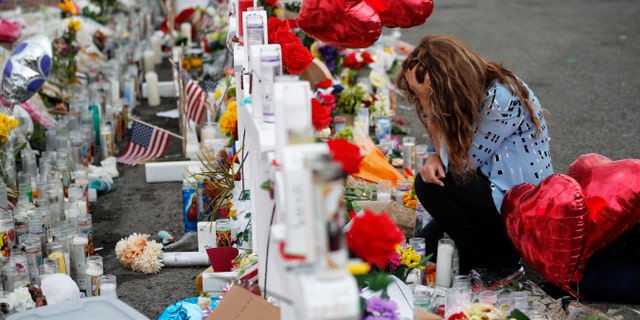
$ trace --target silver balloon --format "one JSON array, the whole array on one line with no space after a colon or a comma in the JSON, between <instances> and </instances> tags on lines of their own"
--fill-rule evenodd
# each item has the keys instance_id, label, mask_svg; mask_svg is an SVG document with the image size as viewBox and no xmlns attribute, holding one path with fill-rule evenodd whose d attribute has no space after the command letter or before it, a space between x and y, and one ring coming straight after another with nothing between
<instances>
[{"instance_id":1,"label":"silver balloon","mask_svg":"<svg viewBox=\"0 0 640 320\"><path fill-rule=\"evenodd\" d=\"M31 98L42 86L48 77L52 67L52 43L46 36L38 35L26 39L17 46L9 57L3 71L2 90L3 98L12 104L19 104Z\"/></svg>"}]
</instances>

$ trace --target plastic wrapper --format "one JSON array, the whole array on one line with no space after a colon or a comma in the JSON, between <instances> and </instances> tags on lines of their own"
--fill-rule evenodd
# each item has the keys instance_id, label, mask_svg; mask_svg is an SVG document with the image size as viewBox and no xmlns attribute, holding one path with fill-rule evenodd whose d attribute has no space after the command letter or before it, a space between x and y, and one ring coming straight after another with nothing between
<instances>
[{"instance_id":1,"label":"plastic wrapper","mask_svg":"<svg viewBox=\"0 0 640 320\"><path fill-rule=\"evenodd\" d=\"M167 307L156 319L157 320L184 319L204 319L205 313L208 311L204 311L198 306L197 302L198 298L197 297L193 297L182 300L176 302ZM214 309L219 301L219 299L215 298L211 298L211 304L207 309L211 310Z\"/></svg>"}]
</instances>

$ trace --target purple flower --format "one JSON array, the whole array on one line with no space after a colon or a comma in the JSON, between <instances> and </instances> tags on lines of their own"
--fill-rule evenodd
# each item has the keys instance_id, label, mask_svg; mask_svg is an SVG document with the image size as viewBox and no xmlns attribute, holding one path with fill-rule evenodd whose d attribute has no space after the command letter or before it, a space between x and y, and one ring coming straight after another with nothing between
<instances>
[{"instance_id":1,"label":"purple flower","mask_svg":"<svg viewBox=\"0 0 640 320\"><path fill-rule=\"evenodd\" d=\"M372 297L366 301L366 309L367 315L362 319L367 320L398 320L396 313L397 308L397 304L393 301L385 299L378 297Z\"/></svg>"}]
</instances>

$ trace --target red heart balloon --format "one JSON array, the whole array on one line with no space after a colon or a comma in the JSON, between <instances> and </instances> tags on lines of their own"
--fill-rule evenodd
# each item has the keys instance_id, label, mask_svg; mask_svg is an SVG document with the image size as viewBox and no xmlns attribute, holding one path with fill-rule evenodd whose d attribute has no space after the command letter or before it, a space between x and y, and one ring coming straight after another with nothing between
<instances>
[{"instance_id":1,"label":"red heart balloon","mask_svg":"<svg viewBox=\"0 0 640 320\"><path fill-rule=\"evenodd\" d=\"M587 154L580 157L569 166L568 173L573 178L581 185L589 213L588 235L583 261L584 262L595 253L637 224L640 219L640 159L629 159L613 161L609 158L596 154Z\"/></svg>"},{"instance_id":2,"label":"red heart balloon","mask_svg":"<svg viewBox=\"0 0 640 320\"><path fill-rule=\"evenodd\" d=\"M298 20L298 26L307 34L316 39L335 46L347 48L365 48L370 46L381 36L382 26L378 11L371 6L364 0L337 0L333 1L321 0L305 0L302 4Z\"/></svg>"},{"instance_id":3,"label":"red heart balloon","mask_svg":"<svg viewBox=\"0 0 640 320\"><path fill-rule=\"evenodd\" d=\"M537 186L530 184L521 184L514 187L506 194L501 210L507 233L526 263L546 279L561 288L577 295L569 286L569 282L576 278L579 266L584 246L587 240L587 222L588 214L585 201L579 184L571 177L560 174L553 174L545 179Z\"/></svg>"},{"instance_id":4,"label":"red heart balloon","mask_svg":"<svg viewBox=\"0 0 640 320\"><path fill-rule=\"evenodd\" d=\"M432 0L386 0L385 4L390 9L379 12L383 27L384 26L394 28L392 27L408 28L424 24L427 18L432 14L434 6Z\"/></svg>"}]
</instances>

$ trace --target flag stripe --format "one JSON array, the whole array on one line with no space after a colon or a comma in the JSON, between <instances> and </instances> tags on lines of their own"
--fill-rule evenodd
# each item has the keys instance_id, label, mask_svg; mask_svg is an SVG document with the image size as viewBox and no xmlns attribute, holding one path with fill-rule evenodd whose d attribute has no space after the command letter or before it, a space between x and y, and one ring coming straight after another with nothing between
<instances>
[{"instance_id":1,"label":"flag stripe","mask_svg":"<svg viewBox=\"0 0 640 320\"><path fill-rule=\"evenodd\" d=\"M168 148L170 136L166 131L156 128L152 128L138 122L134 122L130 135L129 141L124 153L116 159L117 162L132 165L136 165L143 161L152 159L164 156ZM150 129L152 134L148 135L148 134ZM145 143L148 147L144 147Z\"/></svg>"},{"instance_id":2,"label":"flag stripe","mask_svg":"<svg viewBox=\"0 0 640 320\"><path fill-rule=\"evenodd\" d=\"M204 92L197 83L197 82L192 80L188 82L186 87L187 109L187 115L188 119L193 121L196 123L200 122L206 108L203 102L203 98Z\"/></svg>"}]
</instances>

